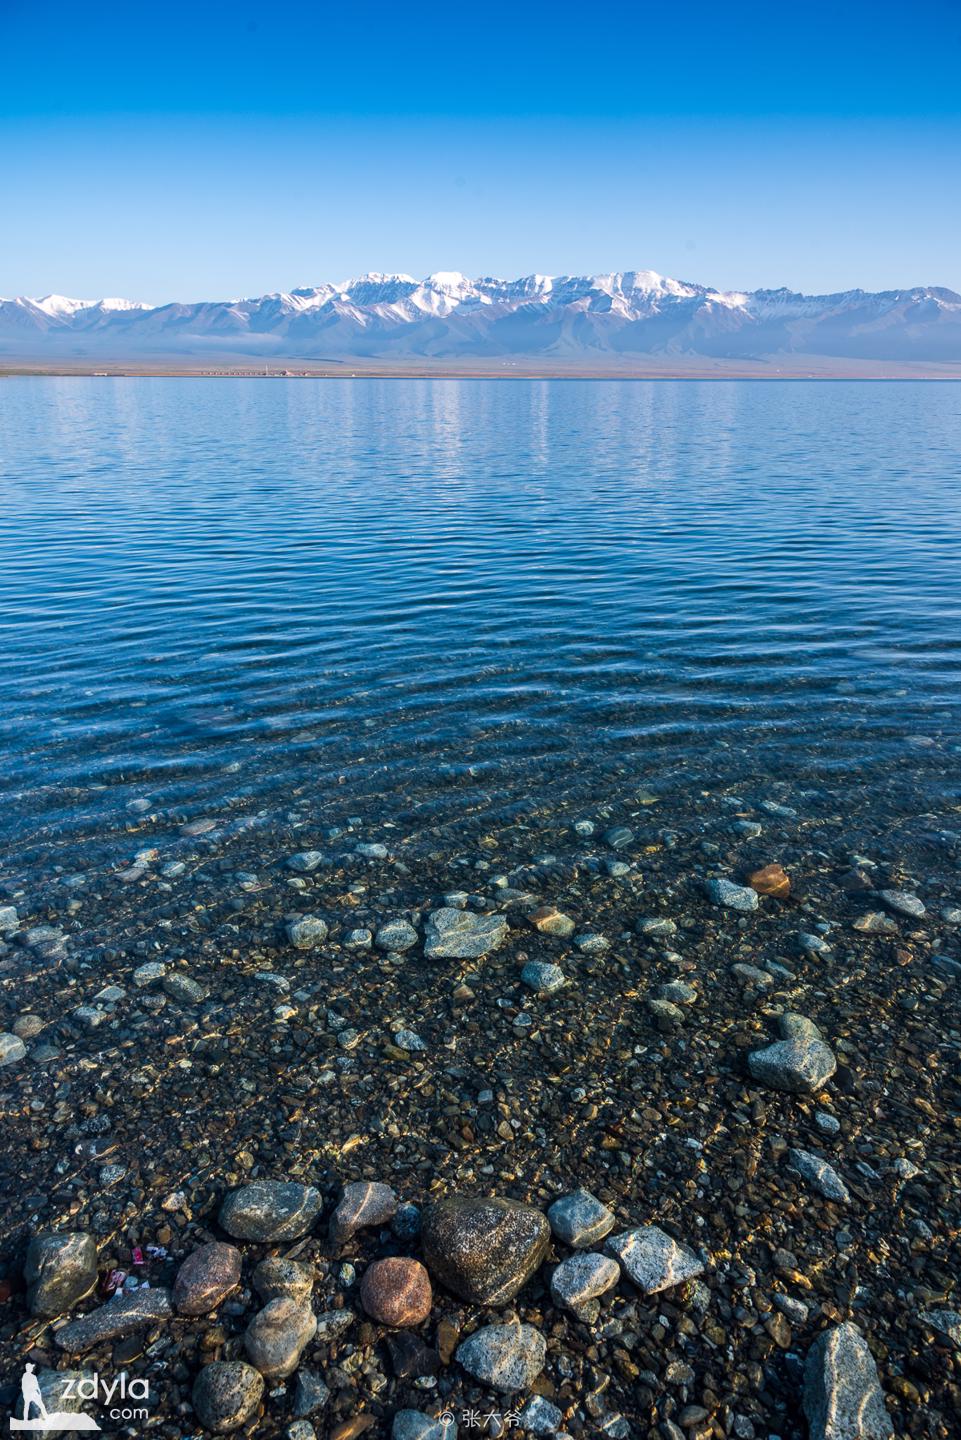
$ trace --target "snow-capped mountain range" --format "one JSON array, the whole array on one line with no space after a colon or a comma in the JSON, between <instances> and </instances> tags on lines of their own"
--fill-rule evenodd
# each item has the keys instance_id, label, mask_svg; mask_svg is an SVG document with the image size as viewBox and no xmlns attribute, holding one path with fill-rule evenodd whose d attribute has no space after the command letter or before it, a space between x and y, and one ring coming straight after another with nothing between
<instances>
[{"instance_id":1,"label":"snow-capped mountain range","mask_svg":"<svg viewBox=\"0 0 961 1440\"><path fill-rule=\"evenodd\" d=\"M808 296L787 290L726 291L664 277L650 270L598 275L471 280L457 272L437 272L420 281L408 275L369 274L348 281L236 300L152 305L120 299L85 301L57 296L0 300L0 356L7 360L100 357L113 360L177 357L341 358L436 361L517 356L584 362L603 357L706 357L741 360L792 354L862 360L961 363L961 296L945 288L932 287Z\"/></svg>"}]
</instances>

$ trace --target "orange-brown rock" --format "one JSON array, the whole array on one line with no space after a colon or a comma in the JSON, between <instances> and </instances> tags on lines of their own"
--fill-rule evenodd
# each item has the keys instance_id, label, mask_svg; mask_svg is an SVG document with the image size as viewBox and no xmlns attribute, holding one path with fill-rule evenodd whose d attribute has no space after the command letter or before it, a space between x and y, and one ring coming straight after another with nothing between
<instances>
[{"instance_id":1,"label":"orange-brown rock","mask_svg":"<svg viewBox=\"0 0 961 1440\"><path fill-rule=\"evenodd\" d=\"M353 1440L377 1423L375 1416L364 1413L360 1413L337 1425L330 1433L330 1440Z\"/></svg>"},{"instance_id":2,"label":"orange-brown rock","mask_svg":"<svg viewBox=\"0 0 961 1440\"><path fill-rule=\"evenodd\" d=\"M371 1317L381 1323L395 1327L417 1326L429 1317L432 1303L432 1291L427 1269L416 1260L402 1257L391 1257L374 1262L366 1271L360 1284L360 1298L364 1308Z\"/></svg>"},{"instance_id":3,"label":"orange-brown rock","mask_svg":"<svg viewBox=\"0 0 961 1440\"><path fill-rule=\"evenodd\" d=\"M784 898L790 893L791 885L789 877L779 864L771 864L757 870L748 877L748 885L758 894L780 898Z\"/></svg>"}]
</instances>

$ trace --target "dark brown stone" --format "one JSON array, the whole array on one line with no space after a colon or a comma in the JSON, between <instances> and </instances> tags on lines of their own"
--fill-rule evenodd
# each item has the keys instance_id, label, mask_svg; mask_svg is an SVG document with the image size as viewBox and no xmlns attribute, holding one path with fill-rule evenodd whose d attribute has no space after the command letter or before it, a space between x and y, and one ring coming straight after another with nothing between
<instances>
[{"instance_id":1,"label":"dark brown stone","mask_svg":"<svg viewBox=\"0 0 961 1440\"><path fill-rule=\"evenodd\" d=\"M438 1202L427 1210L422 1235L424 1259L434 1278L465 1301L486 1305L501 1305L512 1299L543 1262L551 1232L545 1215L532 1207L508 1198L452 1198Z\"/></svg>"}]
</instances>

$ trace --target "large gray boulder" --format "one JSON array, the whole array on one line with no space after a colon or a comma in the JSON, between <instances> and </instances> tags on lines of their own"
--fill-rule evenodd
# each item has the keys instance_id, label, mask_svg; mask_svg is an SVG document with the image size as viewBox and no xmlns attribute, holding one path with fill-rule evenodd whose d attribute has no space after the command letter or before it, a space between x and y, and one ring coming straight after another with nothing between
<instances>
[{"instance_id":1,"label":"large gray boulder","mask_svg":"<svg viewBox=\"0 0 961 1440\"><path fill-rule=\"evenodd\" d=\"M809 1427L809 1440L892 1440L894 1431L884 1400L874 1360L861 1331L852 1322L845 1322L825 1331L811 1346L806 1359L803 1404Z\"/></svg>"},{"instance_id":2,"label":"large gray boulder","mask_svg":"<svg viewBox=\"0 0 961 1440\"><path fill-rule=\"evenodd\" d=\"M32 1315L40 1317L53 1318L69 1310L92 1291L97 1281L98 1266L96 1245L93 1236L85 1232L34 1236L28 1247L24 1268L24 1275L27 1287L26 1300Z\"/></svg>"},{"instance_id":3,"label":"large gray boulder","mask_svg":"<svg viewBox=\"0 0 961 1440\"><path fill-rule=\"evenodd\" d=\"M748 1067L752 1076L767 1087L788 1093L803 1094L816 1093L836 1071L836 1060L833 1052L823 1040L819 1030L808 1018L787 1012L780 1017L781 1040L748 1055Z\"/></svg>"},{"instance_id":4,"label":"large gray boulder","mask_svg":"<svg viewBox=\"0 0 961 1440\"><path fill-rule=\"evenodd\" d=\"M422 1240L424 1260L433 1277L460 1298L481 1305L499 1306L512 1299L543 1262L551 1232L546 1218L538 1209L507 1198L453 1198L430 1205L424 1218Z\"/></svg>"},{"instance_id":5,"label":"large gray boulder","mask_svg":"<svg viewBox=\"0 0 961 1440\"><path fill-rule=\"evenodd\" d=\"M258 1180L230 1192L223 1201L219 1216L220 1224L233 1238L265 1243L297 1240L307 1233L322 1208L322 1197L314 1187L292 1182Z\"/></svg>"},{"instance_id":6,"label":"large gray boulder","mask_svg":"<svg viewBox=\"0 0 961 1440\"><path fill-rule=\"evenodd\" d=\"M504 916L499 914L482 915L467 911L443 906L429 914L425 935L424 954L432 958L474 959L483 957L502 943L508 932L508 924Z\"/></svg>"}]
</instances>

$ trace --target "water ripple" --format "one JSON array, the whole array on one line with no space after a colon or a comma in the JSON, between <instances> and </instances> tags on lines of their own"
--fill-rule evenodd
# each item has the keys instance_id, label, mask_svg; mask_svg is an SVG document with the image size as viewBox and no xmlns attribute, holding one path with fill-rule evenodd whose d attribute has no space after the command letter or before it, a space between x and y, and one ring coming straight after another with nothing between
<instances>
[{"instance_id":1,"label":"water ripple","mask_svg":"<svg viewBox=\"0 0 961 1440\"><path fill-rule=\"evenodd\" d=\"M0 811L0 836L83 835L121 824L124 801L143 793L196 814L239 792L281 808L292 788L346 782L371 796L389 773L414 806L444 812L449 775L468 776L491 806L628 763L651 778L723 763L736 751L742 768L796 765L834 777L889 762L906 736L936 731L945 753L956 754L961 676L961 392L956 386L911 384L349 381L286 384L175 380L5 380L0 415L0 776L9 800Z\"/></svg>"}]
</instances>

